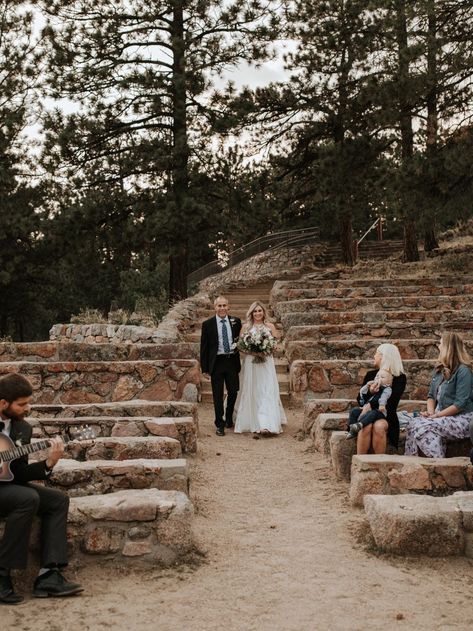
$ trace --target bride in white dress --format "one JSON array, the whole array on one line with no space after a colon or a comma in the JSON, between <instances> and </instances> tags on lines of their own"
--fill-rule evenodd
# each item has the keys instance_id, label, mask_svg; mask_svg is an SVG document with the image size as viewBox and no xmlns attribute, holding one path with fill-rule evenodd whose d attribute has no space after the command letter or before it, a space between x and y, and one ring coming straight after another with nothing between
<instances>
[{"instance_id":1,"label":"bride in white dress","mask_svg":"<svg viewBox=\"0 0 473 631\"><path fill-rule=\"evenodd\" d=\"M236 404L236 420L234 433L252 432L256 434L278 434L282 432L282 426L287 422L285 413L280 399L279 388L273 356L266 356L264 362L258 363L253 361L253 354L244 354L240 376L240 389ZM241 335L249 331L265 329L274 337L278 337L276 327L266 320L266 310L262 302L256 301L250 307L247 313L247 319L242 328Z\"/></svg>"}]
</instances>

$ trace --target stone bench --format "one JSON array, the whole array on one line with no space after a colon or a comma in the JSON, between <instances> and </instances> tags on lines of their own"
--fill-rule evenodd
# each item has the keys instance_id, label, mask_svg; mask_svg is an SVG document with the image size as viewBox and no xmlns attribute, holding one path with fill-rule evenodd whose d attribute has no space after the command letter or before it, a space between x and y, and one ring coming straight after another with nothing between
<instances>
[{"instance_id":1,"label":"stone bench","mask_svg":"<svg viewBox=\"0 0 473 631\"><path fill-rule=\"evenodd\" d=\"M17 361L40 362L48 361L55 362L106 362L152 360L170 360L198 358L199 348L198 344L186 342L171 344L114 344L106 343L96 344L73 342L47 341L49 342L0 342L0 362L13 362Z\"/></svg>"},{"instance_id":2,"label":"stone bench","mask_svg":"<svg viewBox=\"0 0 473 631\"><path fill-rule=\"evenodd\" d=\"M40 403L64 403L68 404L87 403L100 403L110 401L124 401L132 399L163 400L183 400L197 401L200 384L200 370L197 360L183 360L175 360L95 362L0 362L0 375L15 372L21 373L31 381L33 388L33 401Z\"/></svg>"},{"instance_id":3,"label":"stone bench","mask_svg":"<svg viewBox=\"0 0 473 631\"><path fill-rule=\"evenodd\" d=\"M186 494L178 491L167 491L155 489L143 489L141 490L124 490L104 495L95 495L72 498L69 512L67 533L71 565L76 566L86 562L96 565L98 557L123 564L154 566L158 564L171 565L182 559L194 549L191 527L193 512L192 504ZM38 554L39 530L39 519L34 524L31 540L31 548L35 560ZM0 517L0 537L3 536L4 522Z\"/></svg>"},{"instance_id":4,"label":"stone bench","mask_svg":"<svg viewBox=\"0 0 473 631\"><path fill-rule=\"evenodd\" d=\"M350 409L356 405L354 398L336 398L332 399L318 398L311 398L304 404L304 411L303 430L305 434L310 434L313 426L319 415L326 414L338 415L343 413L342 417L346 420ZM409 400L401 399L398 407L398 411L404 410L408 412L422 409L425 405L425 400Z\"/></svg>"},{"instance_id":5,"label":"stone bench","mask_svg":"<svg viewBox=\"0 0 473 631\"><path fill-rule=\"evenodd\" d=\"M149 436L147 437L104 437L95 439L92 445L85 443L79 444L70 451L74 458L80 460L123 460L148 459L173 459L180 458L182 454L181 446L179 441L172 438Z\"/></svg>"},{"instance_id":6,"label":"stone bench","mask_svg":"<svg viewBox=\"0 0 473 631\"><path fill-rule=\"evenodd\" d=\"M189 485L189 480L186 459L145 459L114 461L98 460L81 462L67 459L61 459L54 468L52 476L48 481L48 485L58 488L72 497L88 495L106 494L126 489L156 488L162 490L170 490L188 493Z\"/></svg>"},{"instance_id":7,"label":"stone bench","mask_svg":"<svg viewBox=\"0 0 473 631\"><path fill-rule=\"evenodd\" d=\"M373 494L395 495L399 494L414 493L434 495L449 495L456 491L466 490L473 490L473 468L468 457L438 458L432 458L385 455L353 455L351 469L350 500L353 506L363 506L364 496ZM472 448L468 443L467 448Z\"/></svg>"},{"instance_id":8,"label":"stone bench","mask_svg":"<svg viewBox=\"0 0 473 631\"><path fill-rule=\"evenodd\" d=\"M356 453L356 440L346 440L346 431L332 431L330 438L330 456L332 467L338 480L350 481L351 475L352 460ZM472 447L469 439L463 439L465 440L451 441L447 444L447 458L453 458L459 456L466 456ZM388 445L388 455L396 455L404 457L404 452L405 434L401 432L397 451L392 446Z\"/></svg>"},{"instance_id":9,"label":"stone bench","mask_svg":"<svg viewBox=\"0 0 473 631\"><path fill-rule=\"evenodd\" d=\"M420 338L422 339L378 339L336 340L327 341L323 340L309 341L286 341L285 350L287 360L291 363L297 360L345 359L372 359L379 345L384 342L394 343L398 348L403 361L409 359L431 359L433 364L438 356L438 346L439 338L431 339ZM473 350L473 341L466 340L466 345L469 350Z\"/></svg>"},{"instance_id":10,"label":"stone bench","mask_svg":"<svg viewBox=\"0 0 473 631\"><path fill-rule=\"evenodd\" d=\"M333 431L345 431L347 426L348 416L349 410L356 404L352 402L346 412L338 413L322 413L318 414L313 423L310 432L310 436L314 444L314 448L326 456L330 456L330 438ZM425 403L418 401L410 401L412 402L401 401L398 411L404 410L410 412L421 407Z\"/></svg>"},{"instance_id":11,"label":"stone bench","mask_svg":"<svg viewBox=\"0 0 473 631\"><path fill-rule=\"evenodd\" d=\"M320 273L314 274L307 274L298 279L290 280L279 280L274 283L271 291L271 295L287 289L303 289L307 288L324 289L333 289L336 283L336 288L357 288L374 287L379 288L413 286L442 287L448 287L452 285L467 284L473 284L473 276L467 275L449 274L436 276L435 280L427 277L412 277L406 276L386 279L386 277L352 278L354 277L344 278L336 277L320 278Z\"/></svg>"},{"instance_id":12,"label":"stone bench","mask_svg":"<svg viewBox=\"0 0 473 631\"><path fill-rule=\"evenodd\" d=\"M432 284L418 284L414 283L407 285L393 285L387 284L381 288L373 285L355 286L338 286L338 281L336 287L319 286L301 286L295 287L290 284L273 288L270 299L272 305L282 301L291 300L326 298L378 298L382 295L387 297L396 296L452 296L473 294L473 283L456 283L440 285Z\"/></svg>"},{"instance_id":13,"label":"stone bench","mask_svg":"<svg viewBox=\"0 0 473 631\"><path fill-rule=\"evenodd\" d=\"M156 417L171 417L176 418L190 416L198 426L198 416L196 403L177 401L149 401L134 399L127 401L72 405L64 404L32 404L31 417L37 418L68 417L72 418L79 417L105 416L118 417L141 417L145 416Z\"/></svg>"},{"instance_id":14,"label":"stone bench","mask_svg":"<svg viewBox=\"0 0 473 631\"><path fill-rule=\"evenodd\" d=\"M290 312L280 315L280 321L285 332L294 326L327 325L340 325L352 323L363 324L375 323L378 327L380 322L403 322L415 325L418 323L435 325L440 326L454 321L458 323L473 321L473 309L453 310L446 308L444 309L420 310L410 309L394 310L390 311L382 310L362 310L340 311L329 311L323 310L303 312Z\"/></svg>"},{"instance_id":15,"label":"stone bench","mask_svg":"<svg viewBox=\"0 0 473 631\"><path fill-rule=\"evenodd\" d=\"M192 417L131 417L93 417L52 417L32 418L28 420L33 428L33 437L38 438L47 437L61 434L73 437L75 431L86 425L92 429L97 437L144 436L160 436L174 438L180 442L183 453L195 453L197 449L197 427Z\"/></svg>"},{"instance_id":16,"label":"stone bench","mask_svg":"<svg viewBox=\"0 0 473 631\"><path fill-rule=\"evenodd\" d=\"M439 557L464 555L473 558L473 492L459 492L447 497L438 497L414 495L366 495L364 505L366 514L376 546L381 552L405 556L420 556Z\"/></svg>"},{"instance_id":17,"label":"stone bench","mask_svg":"<svg viewBox=\"0 0 473 631\"><path fill-rule=\"evenodd\" d=\"M293 393L297 396L335 398L349 398L353 400L358 392L364 376L368 370L373 369L373 360L297 360L290 365L290 379ZM434 362L430 360L407 360L403 362L404 367L407 377L407 383L403 398L408 399L426 400L431 379Z\"/></svg>"},{"instance_id":18,"label":"stone bench","mask_svg":"<svg viewBox=\"0 0 473 631\"><path fill-rule=\"evenodd\" d=\"M275 303L272 308L278 318L285 314L327 311L343 312L360 311L398 311L403 309L418 310L454 310L471 309L473 305L473 295L439 296L421 296L417 295L407 296L388 297L380 296L372 298L318 298L293 300Z\"/></svg>"},{"instance_id":19,"label":"stone bench","mask_svg":"<svg viewBox=\"0 0 473 631\"><path fill-rule=\"evenodd\" d=\"M285 333L285 343L296 341L306 341L315 342L319 340L326 342L341 340L343 341L364 339L368 338L392 342L392 340L397 339L439 338L442 332L447 329L461 329L463 335L467 333L473 337L473 320L458 322L453 319L442 324L435 322L429 323L402 321L388 320L366 323L330 324L298 326L292 326Z\"/></svg>"}]
</instances>

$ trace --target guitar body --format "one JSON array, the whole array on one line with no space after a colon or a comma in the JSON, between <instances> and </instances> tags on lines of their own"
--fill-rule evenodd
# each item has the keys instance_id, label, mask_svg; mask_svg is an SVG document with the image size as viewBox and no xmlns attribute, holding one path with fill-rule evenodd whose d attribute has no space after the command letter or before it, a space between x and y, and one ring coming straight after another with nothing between
<instances>
[{"instance_id":1,"label":"guitar body","mask_svg":"<svg viewBox=\"0 0 473 631\"><path fill-rule=\"evenodd\" d=\"M10 467L10 462L0 462L0 482L10 482L15 478L11 472ZM2 433L0 433L0 453L11 449L15 447L14 443L9 437Z\"/></svg>"}]
</instances>

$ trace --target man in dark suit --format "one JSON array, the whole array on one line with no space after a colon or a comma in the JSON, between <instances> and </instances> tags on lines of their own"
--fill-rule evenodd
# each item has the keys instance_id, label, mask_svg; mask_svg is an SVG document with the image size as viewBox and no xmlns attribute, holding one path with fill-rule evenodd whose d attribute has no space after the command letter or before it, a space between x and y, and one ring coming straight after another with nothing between
<instances>
[{"instance_id":1,"label":"man in dark suit","mask_svg":"<svg viewBox=\"0 0 473 631\"><path fill-rule=\"evenodd\" d=\"M217 436L225 436L225 426L230 429L233 425L233 412L239 388L240 356L236 348L236 341L241 329L241 319L228 315L230 305L224 296L218 296L214 302L215 316L203 322L202 327L200 354L201 369L204 375L210 375L214 403L216 432ZM224 384L227 391L227 404L224 418Z\"/></svg>"},{"instance_id":2,"label":"man in dark suit","mask_svg":"<svg viewBox=\"0 0 473 631\"><path fill-rule=\"evenodd\" d=\"M14 592L10 574L10 569L24 569L27 564L29 541L33 520L36 515L41 518L41 567L34 585L33 595L37 597L67 596L84 591L80 585L66 581L59 570L67 564L67 543L66 530L69 498L60 491L40 485L30 484L31 480L47 480L64 450L64 444L60 437L51 440L51 446L45 460L28 464L27 454L11 461L12 482L0 479L0 516L5 518L5 529L0 544L0 604L17 604L23 601L23 597ZM32 389L30 382L22 375L12 373L0 378L0 448L2 452L14 447L31 443L32 427L24 419L29 414ZM1 476L7 472L7 464L0 463Z\"/></svg>"}]
</instances>

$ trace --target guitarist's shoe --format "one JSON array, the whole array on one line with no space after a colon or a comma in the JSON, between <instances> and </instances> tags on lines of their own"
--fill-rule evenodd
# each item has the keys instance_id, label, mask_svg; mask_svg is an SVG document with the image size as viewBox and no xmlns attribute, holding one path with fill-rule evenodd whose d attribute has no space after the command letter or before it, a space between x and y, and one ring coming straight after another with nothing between
<instances>
[{"instance_id":1,"label":"guitarist's shoe","mask_svg":"<svg viewBox=\"0 0 473 631\"><path fill-rule=\"evenodd\" d=\"M33 595L36 597L45 598L50 596L55 597L69 596L77 594L83 591L83 589L79 584L67 582L58 569L51 569L51 570L37 577L34 584Z\"/></svg>"},{"instance_id":2,"label":"guitarist's shoe","mask_svg":"<svg viewBox=\"0 0 473 631\"><path fill-rule=\"evenodd\" d=\"M0 604L14 605L18 604L24 600L22 596L14 592L13 587L10 576L8 574L7 576L1 575L0 578Z\"/></svg>"}]
</instances>

